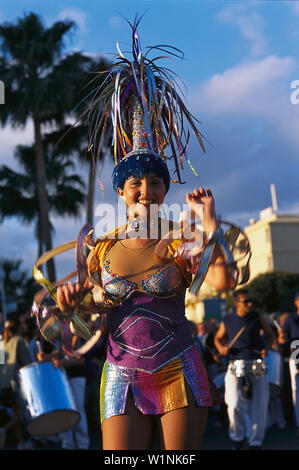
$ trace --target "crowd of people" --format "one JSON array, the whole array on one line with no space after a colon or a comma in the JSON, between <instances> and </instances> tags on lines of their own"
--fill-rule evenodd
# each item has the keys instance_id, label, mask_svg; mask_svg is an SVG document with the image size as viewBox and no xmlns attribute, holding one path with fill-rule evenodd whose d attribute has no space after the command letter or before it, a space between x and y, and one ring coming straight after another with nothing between
<instances>
[{"instance_id":1,"label":"crowd of people","mask_svg":"<svg viewBox=\"0 0 299 470\"><path fill-rule=\"evenodd\" d=\"M82 345L82 341L76 334L73 338L73 345L78 355L70 357L43 339L33 318L25 315L20 317L10 316L2 327L1 333L5 353L4 364L0 364L0 448L15 445L17 449L37 449L49 446L64 449L91 449L91 436L96 435L97 442L94 447L101 448L101 436L99 410L101 372L106 356L107 328L104 315L101 322L94 322L96 329L92 342ZM254 310L248 291L244 289L235 290L233 309L223 317L220 322L214 317L209 317L197 324L190 320L190 326L195 342L209 375L215 382L224 399L212 408L211 413L218 417L213 425L227 428L233 449L238 450L244 448L261 449L265 434L274 426L283 430L288 423L294 423L299 436L299 370L297 358L294 354L294 343L299 337L299 292L294 299L296 313L283 313L271 320ZM65 369L80 418L79 422L72 428L60 434L46 437L28 435L22 409L18 387L18 371L32 362L51 361L54 367L61 367ZM268 367L278 367L282 367L275 372L282 377L278 386L270 383ZM277 365L266 360L271 351L279 355L281 360Z\"/></svg>"},{"instance_id":2,"label":"crowd of people","mask_svg":"<svg viewBox=\"0 0 299 470\"><path fill-rule=\"evenodd\" d=\"M267 318L254 310L248 290L244 289L234 291L234 306L230 313L225 315L219 325L215 318L210 318L196 325L192 324L195 339L209 374L215 381L223 393L223 401L221 407L216 410L218 417L216 424L227 426L233 449L238 450L249 447L251 449L261 449L266 431L275 426L283 430L288 423L295 424L296 434L299 438L299 421L298 417L299 407L299 361L295 354L299 332L299 292L295 295L294 304L297 312L289 313L285 312L272 318Z\"/></svg>"},{"instance_id":3,"label":"crowd of people","mask_svg":"<svg viewBox=\"0 0 299 470\"><path fill-rule=\"evenodd\" d=\"M15 446L19 450L25 450L45 448L78 449L88 449L93 445L90 436L100 439L99 418L99 387L102 367L106 357L106 332L104 318L97 327L92 342L84 344L82 349L82 340L77 335L73 336L73 345L77 352L76 357L65 354L59 344L55 346L44 339L39 330L34 319L29 315L11 315L1 327L0 335L4 345L4 359L0 366L0 449ZM31 435L27 432L28 418L24 410L26 406L23 394L20 388L19 370L33 363L51 361L54 367L65 370L76 408L80 415L78 423L73 427L61 433L44 437L37 435ZM95 444L100 445L100 441Z\"/></svg>"}]
</instances>

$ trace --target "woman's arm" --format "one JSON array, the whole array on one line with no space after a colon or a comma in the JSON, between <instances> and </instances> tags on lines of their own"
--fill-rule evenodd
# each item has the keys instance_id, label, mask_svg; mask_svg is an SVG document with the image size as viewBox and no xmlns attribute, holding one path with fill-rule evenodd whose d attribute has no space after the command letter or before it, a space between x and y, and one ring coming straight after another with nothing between
<instances>
[{"instance_id":1,"label":"woman's arm","mask_svg":"<svg viewBox=\"0 0 299 470\"><path fill-rule=\"evenodd\" d=\"M81 304L87 293L91 291L94 287L92 286L87 288L82 286L79 282L74 284L70 282L67 284L63 284L57 288L57 304L59 308L62 312L71 314L79 307L82 312L91 313L98 313L102 314L107 312L110 309L105 306L105 295L103 289L97 286L97 293L96 300L97 300L96 304L92 296L89 303L90 304L83 306Z\"/></svg>"},{"instance_id":2,"label":"woman's arm","mask_svg":"<svg viewBox=\"0 0 299 470\"><path fill-rule=\"evenodd\" d=\"M198 217L202 220L204 232L207 238L217 230L217 220L215 206L215 201L211 189L198 188L200 189L194 189L193 192L186 195L186 200L191 210L191 215ZM226 265L225 260L220 249L216 246L212 256L211 263L208 269L205 279L208 283L218 290L234 289L236 286L230 267Z\"/></svg>"},{"instance_id":3,"label":"woman's arm","mask_svg":"<svg viewBox=\"0 0 299 470\"><path fill-rule=\"evenodd\" d=\"M64 358L60 359L56 358L52 358L51 362L55 368L62 368L60 367L70 368L76 366L82 366L84 363L86 358L79 356L76 358L66 359Z\"/></svg>"},{"instance_id":4,"label":"woman's arm","mask_svg":"<svg viewBox=\"0 0 299 470\"><path fill-rule=\"evenodd\" d=\"M101 319L99 327L94 333L92 337L84 344L79 348L74 351L75 356L76 355L83 355L90 351L95 344L99 341L102 336L107 334L108 333L106 317L104 314Z\"/></svg>"},{"instance_id":5,"label":"woman's arm","mask_svg":"<svg viewBox=\"0 0 299 470\"><path fill-rule=\"evenodd\" d=\"M50 353L45 353L42 351L38 352L37 354L37 358L38 362L45 362L50 361L55 358L56 359L58 359L61 355L61 351L59 350L55 350Z\"/></svg>"},{"instance_id":6,"label":"woman's arm","mask_svg":"<svg viewBox=\"0 0 299 470\"><path fill-rule=\"evenodd\" d=\"M217 349L222 356L226 356L228 353L228 347L225 345L223 345L223 342L226 338L227 340L227 335L225 325L223 321L222 321L216 334L214 339L214 343Z\"/></svg>"},{"instance_id":7,"label":"woman's arm","mask_svg":"<svg viewBox=\"0 0 299 470\"><path fill-rule=\"evenodd\" d=\"M208 269L205 281L215 288L217 290L224 290L233 289L236 287L236 283L233 277L230 267L225 264L224 258L219 248L216 246L214 250L214 253L212 257L211 263Z\"/></svg>"}]
</instances>

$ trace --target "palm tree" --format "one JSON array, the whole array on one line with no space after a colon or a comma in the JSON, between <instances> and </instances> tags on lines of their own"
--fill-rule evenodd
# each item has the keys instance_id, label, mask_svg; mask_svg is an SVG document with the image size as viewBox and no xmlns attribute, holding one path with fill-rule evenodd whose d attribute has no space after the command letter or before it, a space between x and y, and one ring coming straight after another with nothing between
<instances>
[{"instance_id":1,"label":"palm tree","mask_svg":"<svg viewBox=\"0 0 299 470\"><path fill-rule=\"evenodd\" d=\"M40 256L44 250L43 240L40 236L41 226L41 220L38 199L38 183L35 177L35 163L34 158L35 150L34 145L30 146L19 145L16 149L15 155L24 172L17 172L4 165L0 166L0 220L10 217L17 217L24 223L35 223L35 233L39 243L38 254ZM47 177L47 186L46 190L49 203L49 212L58 216L78 216L83 203L85 199L85 195L82 190L85 186L83 180L76 174L71 172L74 164L68 157L57 151L53 151L50 143L51 139L49 136L43 141L43 147L45 150L45 158ZM52 225L50 230L54 231Z\"/></svg>"},{"instance_id":2,"label":"palm tree","mask_svg":"<svg viewBox=\"0 0 299 470\"><path fill-rule=\"evenodd\" d=\"M0 266L3 270L5 274L4 283L6 302L15 304L15 309L14 313L20 313L18 314L29 312L32 304L32 299L36 293L40 288L32 277L28 277L28 273L24 270L21 267L22 260L12 260L8 258L0 258ZM16 270L18 275L17 279L12 279L12 275Z\"/></svg>"},{"instance_id":3,"label":"palm tree","mask_svg":"<svg viewBox=\"0 0 299 470\"><path fill-rule=\"evenodd\" d=\"M0 118L2 125L9 123L16 127L23 127L30 118L34 125L34 154L37 184L36 188L39 211L39 235L46 250L52 249L52 239L49 216L50 204L47 192L47 173L43 143L43 124L63 124L66 117L72 110L77 100L76 92L82 85L83 78L90 65L90 59L77 52L63 56L65 35L71 31L74 26L73 21L61 21L54 23L50 28L45 28L40 18L35 13L30 13L22 18L18 19L16 24L6 23L0 25L0 44L3 55L0 59L0 72L1 80L5 83L6 103L2 108ZM48 276L51 281L55 280L55 269L53 259L47 263Z\"/></svg>"},{"instance_id":4,"label":"palm tree","mask_svg":"<svg viewBox=\"0 0 299 470\"><path fill-rule=\"evenodd\" d=\"M57 156L60 154L71 158L76 156L81 164L89 166L88 173L86 204L86 222L93 224L93 209L95 185L96 169L96 164L89 152L87 152L87 134L86 127L82 123L75 126L71 125L66 125L53 132L46 137L48 143L52 145L52 152L58 152ZM99 160L103 160L103 152L100 153Z\"/></svg>"},{"instance_id":5,"label":"palm tree","mask_svg":"<svg viewBox=\"0 0 299 470\"><path fill-rule=\"evenodd\" d=\"M104 163L105 154L112 159L112 132L107 144L107 148L103 148L98 155L87 151L88 139L88 135L86 127L82 121L81 117L86 109L86 101L88 104L88 98L94 93L95 83L99 88L103 83L109 70L109 63L101 57L91 59L87 75L84 86L80 90L78 94L80 101L78 99L78 104L75 109L75 114L80 124L75 127L70 126L66 126L66 133L63 128L57 134L57 138L63 138L62 142L64 148L69 149L69 152L76 152L80 162L88 165L88 179L86 205L86 222L93 225L94 201L95 186L98 163ZM112 122L109 116L105 127L112 129ZM101 134L101 129L99 129L98 136Z\"/></svg>"},{"instance_id":6,"label":"palm tree","mask_svg":"<svg viewBox=\"0 0 299 470\"><path fill-rule=\"evenodd\" d=\"M88 186L86 206L86 222L93 225L94 201L95 190L96 174L97 167L100 161L104 161L104 151L108 153L111 158L112 154L109 149L105 149L105 150L101 150L100 154L93 155L89 152L86 159L89 166L88 175ZM91 66L90 70L91 76L91 80L86 88L87 88L87 93L91 92L94 86L94 76L96 73L96 80L98 85L104 82L105 77L104 73L108 68L108 63L101 58L98 60L94 60ZM83 154L79 154L79 159L82 161ZM107 125L112 126L110 118Z\"/></svg>"}]
</instances>

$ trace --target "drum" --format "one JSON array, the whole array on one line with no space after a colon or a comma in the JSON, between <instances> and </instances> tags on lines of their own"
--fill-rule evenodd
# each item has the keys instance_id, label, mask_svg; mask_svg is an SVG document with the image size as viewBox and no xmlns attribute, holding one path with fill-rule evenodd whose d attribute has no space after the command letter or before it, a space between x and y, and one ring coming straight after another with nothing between
<instances>
[{"instance_id":1,"label":"drum","mask_svg":"<svg viewBox=\"0 0 299 470\"><path fill-rule=\"evenodd\" d=\"M268 366L267 362L263 359L258 359L253 361L252 360L251 369L251 370L253 374L256 378L258 378L262 376L267 375L268 371Z\"/></svg>"},{"instance_id":2,"label":"drum","mask_svg":"<svg viewBox=\"0 0 299 470\"><path fill-rule=\"evenodd\" d=\"M270 387L270 398L275 398L280 396L281 392L282 383L283 375L283 360L281 354L273 350L269 350L267 358L265 358L268 364L268 380Z\"/></svg>"},{"instance_id":3,"label":"drum","mask_svg":"<svg viewBox=\"0 0 299 470\"><path fill-rule=\"evenodd\" d=\"M233 362L233 366L232 370L235 376L239 378L239 377L243 377L245 374L245 361L243 360L236 360Z\"/></svg>"},{"instance_id":4,"label":"drum","mask_svg":"<svg viewBox=\"0 0 299 470\"><path fill-rule=\"evenodd\" d=\"M24 367L19 370L19 390L21 405L21 411L24 415L24 419L27 423L27 429L29 433L40 436L45 436L60 433L74 426L80 420L80 415L77 410L66 374L63 369L56 369L51 362L33 363Z\"/></svg>"},{"instance_id":5,"label":"drum","mask_svg":"<svg viewBox=\"0 0 299 470\"><path fill-rule=\"evenodd\" d=\"M240 359L229 362L229 368L235 377L239 378L249 374L253 374L257 378L267 374L268 366L266 361L261 359L251 360L247 360Z\"/></svg>"}]
</instances>

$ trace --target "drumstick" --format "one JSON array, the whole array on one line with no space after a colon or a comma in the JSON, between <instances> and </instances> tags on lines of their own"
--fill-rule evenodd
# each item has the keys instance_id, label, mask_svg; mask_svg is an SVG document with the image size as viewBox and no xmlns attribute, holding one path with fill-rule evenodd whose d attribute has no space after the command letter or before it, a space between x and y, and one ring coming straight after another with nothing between
<instances>
[{"instance_id":1,"label":"drumstick","mask_svg":"<svg viewBox=\"0 0 299 470\"><path fill-rule=\"evenodd\" d=\"M211 348L205 344L203 346L208 350L212 357L217 356L219 353L217 351L213 352Z\"/></svg>"},{"instance_id":2,"label":"drumstick","mask_svg":"<svg viewBox=\"0 0 299 470\"><path fill-rule=\"evenodd\" d=\"M261 351L254 349L252 351L257 354L261 355Z\"/></svg>"},{"instance_id":3,"label":"drumstick","mask_svg":"<svg viewBox=\"0 0 299 470\"><path fill-rule=\"evenodd\" d=\"M278 330L282 330L282 329L278 322L276 321L278 320L273 320L273 322L277 328Z\"/></svg>"},{"instance_id":4,"label":"drumstick","mask_svg":"<svg viewBox=\"0 0 299 470\"><path fill-rule=\"evenodd\" d=\"M227 347L229 350L235 342L243 332L245 330L245 326L243 326L235 336L232 340Z\"/></svg>"},{"instance_id":5,"label":"drumstick","mask_svg":"<svg viewBox=\"0 0 299 470\"><path fill-rule=\"evenodd\" d=\"M36 341L38 349L38 352L41 353L43 352L42 349L40 341Z\"/></svg>"}]
</instances>

